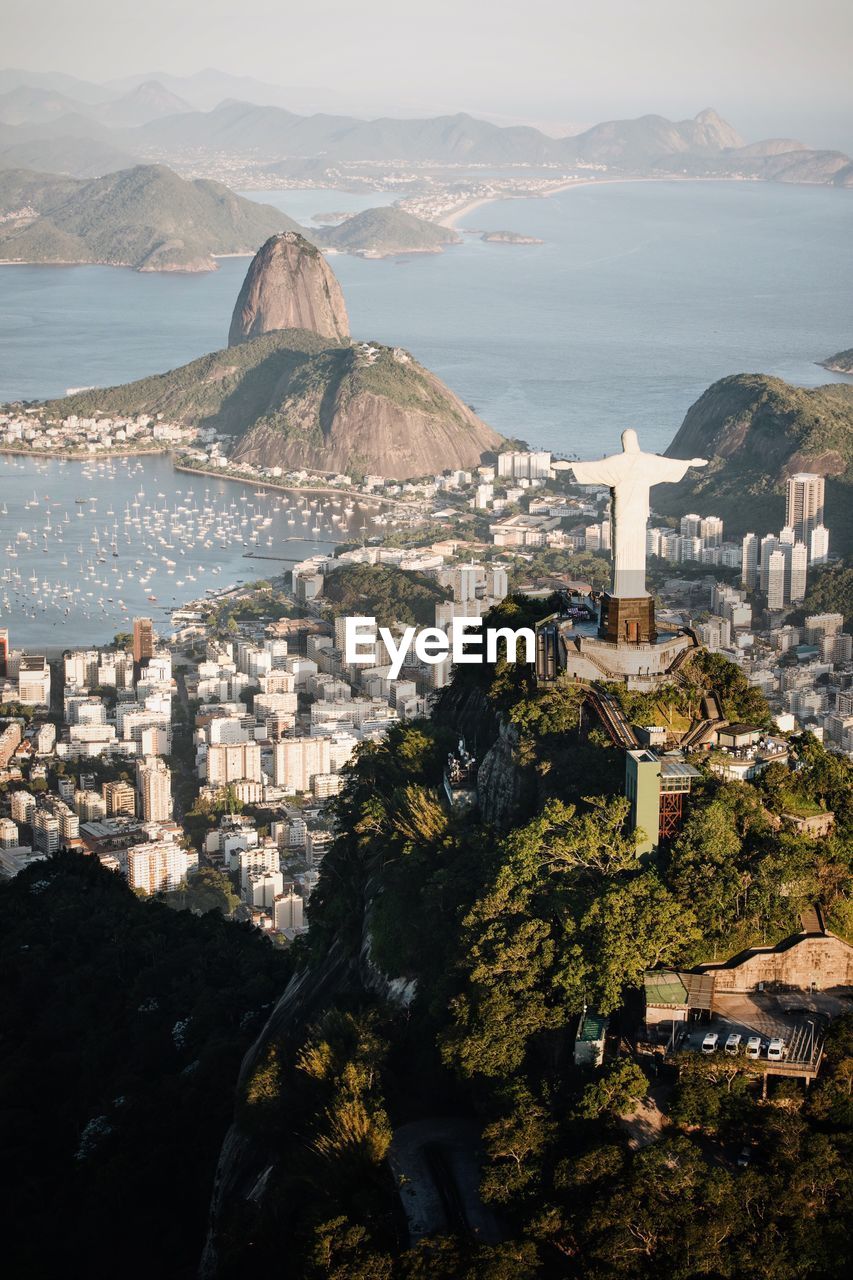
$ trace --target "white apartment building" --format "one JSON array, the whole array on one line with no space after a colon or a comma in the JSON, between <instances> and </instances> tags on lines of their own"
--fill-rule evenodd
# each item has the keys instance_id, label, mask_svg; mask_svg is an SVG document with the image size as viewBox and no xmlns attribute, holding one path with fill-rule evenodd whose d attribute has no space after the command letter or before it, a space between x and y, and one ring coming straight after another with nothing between
<instances>
[{"instance_id":1,"label":"white apartment building","mask_svg":"<svg viewBox=\"0 0 853 1280\"><path fill-rule=\"evenodd\" d=\"M274 745L274 785L302 792L310 790L313 777L318 774L329 774L331 770L331 747L329 737L299 737L280 741Z\"/></svg>"},{"instance_id":2,"label":"white apartment building","mask_svg":"<svg viewBox=\"0 0 853 1280\"><path fill-rule=\"evenodd\" d=\"M208 783L212 785L226 785L234 781L244 780L261 782L261 747L256 741L246 742L211 744L208 748L206 763L206 775Z\"/></svg>"},{"instance_id":3,"label":"white apartment building","mask_svg":"<svg viewBox=\"0 0 853 1280\"><path fill-rule=\"evenodd\" d=\"M137 789L139 797L139 811L145 822L164 822L171 819L173 811L171 788L171 772L160 757L147 757L137 763Z\"/></svg>"}]
</instances>

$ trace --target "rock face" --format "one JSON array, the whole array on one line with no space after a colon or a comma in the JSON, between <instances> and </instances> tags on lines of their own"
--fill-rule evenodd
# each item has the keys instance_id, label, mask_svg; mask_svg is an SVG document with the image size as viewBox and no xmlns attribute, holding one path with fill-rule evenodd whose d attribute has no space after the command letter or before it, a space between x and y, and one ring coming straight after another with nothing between
<instances>
[{"instance_id":1,"label":"rock face","mask_svg":"<svg viewBox=\"0 0 853 1280\"><path fill-rule=\"evenodd\" d=\"M305 467L323 471L379 474L392 479L408 479L433 474L446 468L467 469L480 463L483 453L498 450L503 439L475 415L441 380L400 349L361 344L346 348L331 348L279 382L268 411L244 433L231 454L235 461L289 469Z\"/></svg>"},{"instance_id":2,"label":"rock face","mask_svg":"<svg viewBox=\"0 0 853 1280\"><path fill-rule=\"evenodd\" d=\"M256 254L249 268L234 309L229 334L230 346L275 330L294 329L308 330L334 342L346 342L349 334L349 323L343 295L337 280L321 253L297 232L287 231L268 240Z\"/></svg>"}]
</instances>

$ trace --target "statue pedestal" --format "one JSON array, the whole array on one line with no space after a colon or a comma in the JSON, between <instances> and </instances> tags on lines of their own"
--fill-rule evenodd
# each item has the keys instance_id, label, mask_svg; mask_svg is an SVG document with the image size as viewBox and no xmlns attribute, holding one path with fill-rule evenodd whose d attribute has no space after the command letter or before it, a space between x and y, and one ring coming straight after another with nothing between
<instances>
[{"instance_id":1,"label":"statue pedestal","mask_svg":"<svg viewBox=\"0 0 853 1280\"><path fill-rule=\"evenodd\" d=\"M654 610L654 599L649 596L636 598L618 597L605 593L601 599L598 635L601 639L613 644L646 644L655 642L657 638Z\"/></svg>"}]
</instances>

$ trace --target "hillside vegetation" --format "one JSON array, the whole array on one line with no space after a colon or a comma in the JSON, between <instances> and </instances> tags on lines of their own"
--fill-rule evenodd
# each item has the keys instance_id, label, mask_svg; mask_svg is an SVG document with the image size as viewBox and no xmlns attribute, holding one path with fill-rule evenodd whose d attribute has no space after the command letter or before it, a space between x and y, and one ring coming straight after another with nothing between
<instances>
[{"instance_id":1,"label":"hillside vegetation","mask_svg":"<svg viewBox=\"0 0 853 1280\"><path fill-rule=\"evenodd\" d=\"M798 471L814 471L827 477L826 509L833 536L833 550L846 552L853 548L853 386L835 383L815 388L794 387L777 378L759 374L739 374L715 382L689 410L667 453L671 457L705 456L711 464L701 471L690 472L680 484L661 486L652 492L652 507L661 514L676 515L694 509L723 516L730 534L780 528L784 520L785 478Z\"/></svg>"},{"instance_id":2,"label":"hillside vegetation","mask_svg":"<svg viewBox=\"0 0 853 1280\"><path fill-rule=\"evenodd\" d=\"M363 253L373 256L382 256L407 252L440 252L443 246L458 243L461 238L452 230L395 208L377 208L366 210L347 219L339 226L325 230L317 236L322 244L342 251Z\"/></svg>"},{"instance_id":3,"label":"hillside vegetation","mask_svg":"<svg viewBox=\"0 0 853 1280\"><path fill-rule=\"evenodd\" d=\"M537 689L526 667L494 666L459 668L432 721L395 726L384 741L362 746L337 806L338 836L323 861L297 998L311 1008L308 1023L284 1000L247 1067L227 1171L248 1187L267 1169L262 1192L253 1204L226 1202L214 1224L218 1280L240 1276L239 1239L251 1231L256 1263L272 1265L284 1233L294 1274L323 1278L479 1280L692 1280L699 1275L748 1280L770 1235L773 1280L841 1279L849 1261L850 1146L853 1121L849 1092L853 1028L842 1019L830 1038L822 1080L807 1093L779 1085L763 1103L747 1061L685 1055L684 1070L664 1102L670 1122L645 1147L632 1144L623 1121L651 1085L641 1063L625 1052L597 1071L574 1067L571 1046L584 1007L615 1016L614 1031L631 1035L646 967L689 964L734 953L754 938L772 942L798 928L797 912L816 899L841 927L850 923L851 766L807 738L798 745L797 803L834 809L838 833L818 843L776 827L794 784L784 768L755 786L706 777L696 786L682 831L657 862L638 863L623 794L624 757L597 734L578 735L582 692L569 684ZM398 1133L436 1131L451 1116L458 1132L481 1135L480 1216L490 1235L479 1239L451 1218L437 1234L411 1245L400 1232L398 1191L385 1160ZM453 816L441 799L445 758L462 732L477 751L481 789L515 794L516 812L504 828ZM490 623L529 624L544 607L515 597L494 613ZM384 997L389 977L405 979L413 996L405 1008ZM753 1144L752 1167L739 1170L732 1156L747 1140Z\"/></svg>"},{"instance_id":4,"label":"hillside vegetation","mask_svg":"<svg viewBox=\"0 0 853 1280\"><path fill-rule=\"evenodd\" d=\"M331 617L342 617L359 615L376 617L378 626L393 627L395 622L423 627L435 625L435 604L447 599L450 593L425 574L403 570L391 565L343 565L325 578L322 602Z\"/></svg>"},{"instance_id":5,"label":"hillside vegetation","mask_svg":"<svg viewBox=\"0 0 853 1280\"><path fill-rule=\"evenodd\" d=\"M280 231L297 229L299 225L276 208L239 197L221 183L201 179L186 181L163 165L142 165L89 181L73 181L41 174L0 173L0 206L7 216L20 210L20 216L0 234L0 258L25 262L96 263L129 266L142 271L165 270L214 270L214 254L253 253L266 238ZM37 216L29 216L28 205Z\"/></svg>"},{"instance_id":6,"label":"hillside vegetation","mask_svg":"<svg viewBox=\"0 0 853 1280\"><path fill-rule=\"evenodd\" d=\"M57 420L69 415L162 413L168 420L225 432L237 437L233 458L267 466L340 472L362 471L399 478L427 475L451 466L469 467L500 445L502 438L478 418L437 377L399 349L374 346L370 356L355 346L342 346L303 330L289 329L268 333L206 356L171 371L112 388L91 390L40 405L43 416Z\"/></svg>"},{"instance_id":7,"label":"hillside vegetation","mask_svg":"<svg viewBox=\"0 0 853 1280\"><path fill-rule=\"evenodd\" d=\"M248 926L228 922L215 910L201 918L135 896L123 880L91 857L60 855L34 865L10 882L0 882L0 1038L4 1066L0 1078L0 1188L10 1229L4 1239L4 1272L11 1278L61 1276L73 1257L75 1272L99 1280L114 1277L119 1254L122 1275L138 1280L158 1274L178 1280L194 1278L203 1242L217 1151L227 1128L240 1060L289 972L288 960Z\"/></svg>"}]
</instances>

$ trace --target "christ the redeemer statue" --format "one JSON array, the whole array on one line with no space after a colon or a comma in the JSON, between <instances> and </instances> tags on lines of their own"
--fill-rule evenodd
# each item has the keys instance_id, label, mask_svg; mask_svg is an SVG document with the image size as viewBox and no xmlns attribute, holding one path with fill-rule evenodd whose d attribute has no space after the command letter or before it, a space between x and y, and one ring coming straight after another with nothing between
<instances>
[{"instance_id":1,"label":"christ the redeemer statue","mask_svg":"<svg viewBox=\"0 0 853 1280\"><path fill-rule=\"evenodd\" d=\"M605 485L611 492L613 575L611 593L613 597L639 599L647 596L645 585L647 525L650 512L649 487L660 483L680 481L690 467L707 466L707 459L677 460L641 451L636 431L627 428L621 435L623 451L597 461L570 463L577 483Z\"/></svg>"}]
</instances>

